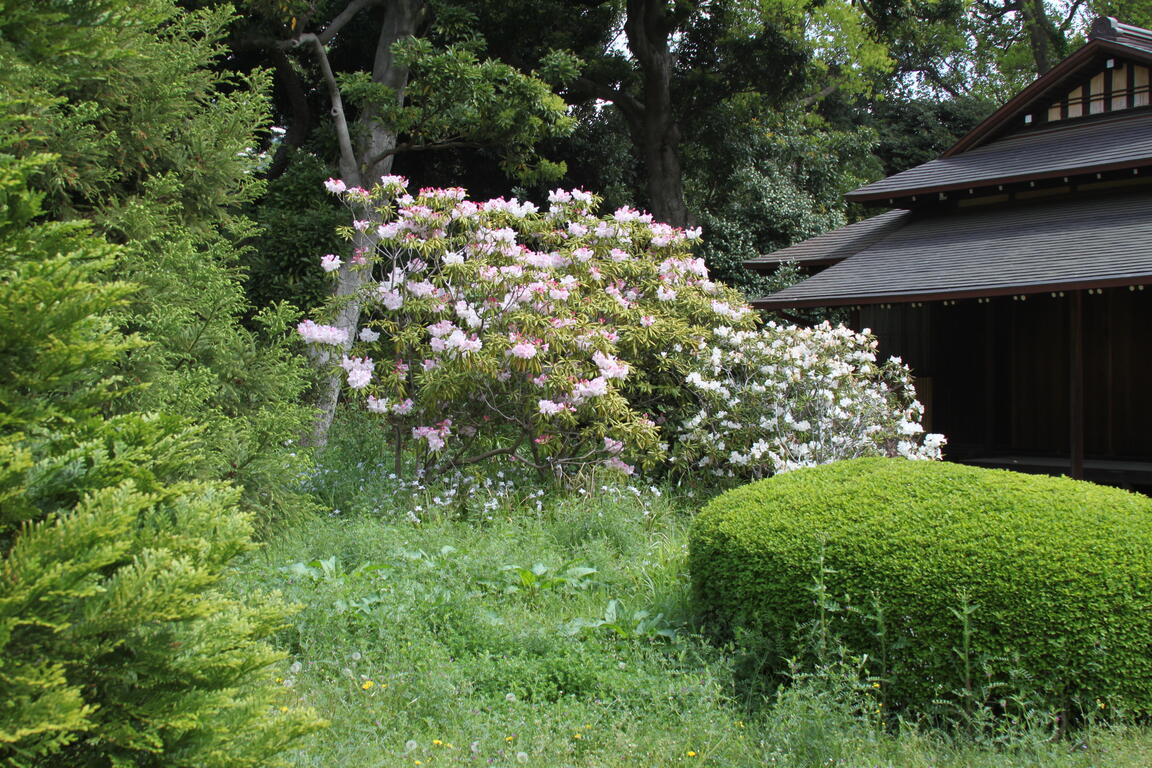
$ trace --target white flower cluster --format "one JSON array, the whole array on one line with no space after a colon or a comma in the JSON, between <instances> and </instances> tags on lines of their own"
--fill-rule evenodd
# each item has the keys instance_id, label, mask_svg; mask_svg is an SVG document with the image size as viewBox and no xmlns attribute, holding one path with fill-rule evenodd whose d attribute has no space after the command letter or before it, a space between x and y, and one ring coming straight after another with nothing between
<instances>
[{"instance_id":1,"label":"white flower cluster","mask_svg":"<svg viewBox=\"0 0 1152 768\"><path fill-rule=\"evenodd\" d=\"M770 323L761 331L734 331L726 326L715 329L712 344L701 348L697 368L686 376L685 382L696 395L700 410L679 425L675 460L687 468L705 469L719 476L755 479L802 467L868 455L902 456L912 459L939 459L945 440L942 435L923 435L921 405L915 400L910 371L897 360L876 364L876 340L869 335L825 323L809 329Z\"/></svg>"}]
</instances>

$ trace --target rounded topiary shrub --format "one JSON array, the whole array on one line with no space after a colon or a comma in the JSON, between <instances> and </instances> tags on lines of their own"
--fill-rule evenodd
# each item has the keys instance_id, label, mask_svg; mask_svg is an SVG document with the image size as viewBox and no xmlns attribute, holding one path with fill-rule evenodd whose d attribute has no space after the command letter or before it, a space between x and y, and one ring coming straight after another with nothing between
<instances>
[{"instance_id":1,"label":"rounded topiary shrub","mask_svg":"<svg viewBox=\"0 0 1152 768\"><path fill-rule=\"evenodd\" d=\"M991 703L1016 695L1065 711L1089 705L1152 713L1152 498L1084 482L943 463L866 458L794 471L730 491L710 502L693 523L689 558L696 597L710 626L723 635L762 644L768 674L787 672L788 661L812 652L814 636L833 637L853 654L867 654L869 671L881 680L880 689L888 708L925 712L932 704Z\"/></svg>"}]
</instances>

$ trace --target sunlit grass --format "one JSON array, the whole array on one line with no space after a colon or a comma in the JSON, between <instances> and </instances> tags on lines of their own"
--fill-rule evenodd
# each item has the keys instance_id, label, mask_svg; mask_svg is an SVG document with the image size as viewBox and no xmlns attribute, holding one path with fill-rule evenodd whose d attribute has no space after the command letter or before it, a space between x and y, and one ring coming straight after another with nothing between
<instances>
[{"instance_id":1,"label":"sunlit grass","mask_svg":"<svg viewBox=\"0 0 1152 768\"><path fill-rule=\"evenodd\" d=\"M290 655L278 674L303 705L313 706L333 724L290 757L294 765L337 767L486 765L585 766L990 766L1144 766L1152 764L1152 737L1145 728L1097 726L1073 738L1055 739L1042 727L997 739L888 724L867 709L867 683L837 670L806 677L784 693L756 692L735 684L739 652L707 644L693 623L685 548L687 525L703 494L636 483L611 485L596 479L564 492L541 493L507 475L490 483L480 504L426 504L388 479L391 461L370 456L370 444L347 441L334 447L315 483L330 513L277 533L237 571L234 588L274 588L302 607L277 639ZM427 499L444 495L426 483Z\"/></svg>"}]
</instances>

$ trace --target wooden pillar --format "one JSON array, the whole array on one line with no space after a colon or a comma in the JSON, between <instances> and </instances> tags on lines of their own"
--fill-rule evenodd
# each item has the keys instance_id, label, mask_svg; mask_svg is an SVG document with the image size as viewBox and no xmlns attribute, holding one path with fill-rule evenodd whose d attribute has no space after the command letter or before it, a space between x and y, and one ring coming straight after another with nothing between
<instances>
[{"instance_id":1,"label":"wooden pillar","mask_svg":"<svg viewBox=\"0 0 1152 768\"><path fill-rule=\"evenodd\" d=\"M1075 479L1083 479L1084 473L1084 383L1083 290L1071 291L1070 320L1069 334L1070 340L1069 418L1070 440L1070 476Z\"/></svg>"},{"instance_id":2,"label":"wooden pillar","mask_svg":"<svg viewBox=\"0 0 1152 768\"><path fill-rule=\"evenodd\" d=\"M983 381L984 403L984 455L993 457L998 446L996 442L997 418L1006 410L997 405L996 376L1004 374L997 369L997 354L996 313L999 306L992 301L981 305L983 309L984 353L983 366L984 372Z\"/></svg>"}]
</instances>

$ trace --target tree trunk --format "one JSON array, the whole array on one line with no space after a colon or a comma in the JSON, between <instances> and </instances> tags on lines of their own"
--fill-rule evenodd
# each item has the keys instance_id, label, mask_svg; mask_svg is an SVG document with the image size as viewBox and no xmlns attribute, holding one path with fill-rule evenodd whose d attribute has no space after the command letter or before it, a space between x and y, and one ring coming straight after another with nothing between
<instances>
[{"instance_id":1,"label":"tree trunk","mask_svg":"<svg viewBox=\"0 0 1152 768\"><path fill-rule=\"evenodd\" d=\"M1041 76L1050 70L1052 65L1050 53L1049 24L1043 0L1024 0L1020 6L1021 13L1026 32L1033 57L1037 76Z\"/></svg>"},{"instance_id":2,"label":"tree trunk","mask_svg":"<svg viewBox=\"0 0 1152 768\"><path fill-rule=\"evenodd\" d=\"M424 15L426 5L425 0L392 0L388 5L375 53L373 69L373 81L389 88L396 94L397 102L402 105L409 76L408 68L399 64L392 53L392 44L415 35ZM384 122L377 109L367 109L358 120L359 130L359 141L358 152L360 169L368 186L391 172L397 140L397 133L394 127Z\"/></svg>"},{"instance_id":3,"label":"tree trunk","mask_svg":"<svg viewBox=\"0 0 1152 768\"><path fill-rule=\"evenodd\" d=\"M680 132L672 101L671 80L674 59L669 47L669 38L676 25L664 0L628 0L625 31L629 46L641 69L643 80L643 103L638 114L628 115L626 107L620 106L630 125L634 140L639 141L647 172L647 186L651 211L655 218L675 226L688 227L694 222L685 201L679 152Z\"/></svg>"},{"instance_id":4,"label":"tree trunk","mask_svg":"<svg viewBox=\"0 0 1152 768\"><path fill-rule=\"evenodd\" d=\"M357 234L353 242L354 256L343 263L338 272L335 294L339 302L339 311L332 324L348 332L344 347L337 351L330 347L317 350L312 358L324 375L320 385L316 405L318 412L308 443L315 447L325 446L343 384L343 377L339 371L330 372L338 361L337 355L347 354L354 340L361 313L360 291L371 276L370 271L356 266L355 253L370 254L376 245L376 221L364 231ZM397 137L396 130L381 119L379 110L364 110L353 130L347 123L339 93L321 48L319 54L333 103L333 113L341 148L340 168L343 180L350 186L370 187L391 171ZM373 80L393 89L399 102L403 101L409 73L407 68L396 62L391 49L394 43L415 34L424 12L425 0L393 0L388 3L378 40L373 69Z\"/></svg>"},{"instance_id":5,"label":"tree trunk","mask_svg":"<svg viewBox=\"0 0 1152 768\"><path fill-rule=\"evenodd\" d=\"M312 361L323 375L316 400L317 415L307 442L311 446L320 447L326 444L328 436L343 385L343 376L340 371L333 369L351 348L359 321L361 310L360 290L370 277L368 270L350 268L350 264L344 263L338 272L335 296L339 299L348 298L340 304L337 316L333 320L332 325L347 330L347 341L338 349L328 345L313 345ZM370 232L358 233L353 241L354 251L373 248L375 235Z\"/></svg>"}]
</instances>

